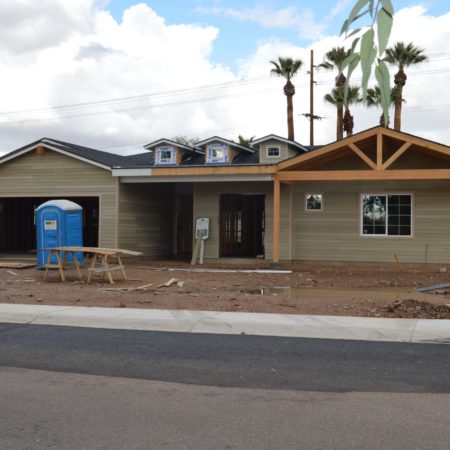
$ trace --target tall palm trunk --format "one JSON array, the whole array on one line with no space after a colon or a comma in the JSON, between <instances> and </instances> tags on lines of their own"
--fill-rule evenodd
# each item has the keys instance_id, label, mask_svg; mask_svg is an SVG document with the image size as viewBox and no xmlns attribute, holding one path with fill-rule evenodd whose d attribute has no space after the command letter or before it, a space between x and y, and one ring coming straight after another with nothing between
<instances>
[{"instance_id":1,"label":"tall palm trunk","mask_svg":"<svg viewBox=\"0 0 450 450\"><path fill-rule=\"evenodd\" d=\"M407 77L402 67L400 70L396 74L394 78L394 82L398 90L398 94L395 101L394 124L394 129L400 132L401 128L401 121L402 105L403 101L402 96L403 87L404 87L406 83Z\"/></svg>"},{"instance_id":2,"label":"tall palm trunk","mask_svg":"<svg viewBox=\"0 0 450 450\"><path fill-rule=\"evenodd\" d=\"M337 106L337 118L336 139L338 140L342 140L343 138L344 120L344 112L342 104L341 106ZM342 90L343 92L345 85L346 81L346 77L341 73L337 76L335 80L335 84L336 88Z\"/></svg>"},{"instance_id":3,"label":"tall palm trunk","mask_svg":"<svg viewBox=\"0 0 450 450\"><path fill-rule=\"evenodd\" d=\"M348 107L346 107L344 117L344 125L343 127L346 132L346 136L348 137L352 135L353 135L354 121L352 116Z\"/></svg>"},{"instance_id":4,"label":"tall palm trunk","mask_svg":"<svg viewBox=\"0 0 450 450\"><path fill-rule=\"evenodd\" d=\"M295 95L295 87L289 80L284 87L284 92L287 98L287 115L288 137L289 140L294 140L294 131L293 108L293 95Z\"/></svg>"},{"instance_id":5,"label":"tall palm trunk","mask_svg":"<svg viewBox=\"0 0 450 450\"><path fill-rule=\"evenodd\" d=\"M336 139L338 140L342 140L343 138L343 122L344 113L343 106L337 106L337 112L336 131Z\"/></svg>"}]
</instances>

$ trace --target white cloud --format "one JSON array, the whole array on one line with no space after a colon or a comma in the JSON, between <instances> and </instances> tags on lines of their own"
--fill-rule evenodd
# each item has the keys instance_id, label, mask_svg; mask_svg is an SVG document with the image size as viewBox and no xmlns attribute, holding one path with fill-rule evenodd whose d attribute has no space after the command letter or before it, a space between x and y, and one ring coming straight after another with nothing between
<instances>
[{"instance_id":1,"label":"white cloud","mask_svg":"<svg viewBox=\"0 0 450 450\"><path fill-rule=\"evenodd\" d=\"M252 22L256 23L263 27L268 28L299 29L299 37L303 39L315 39L319 38L326 27L324 23L317 22L313 11L309 9L300 9L295 6L289 6L284 8L278 9L271 8L263 4L258 4L251 8L242 8L242 9L218 7L200 7L195 8L195 12L207 15L219 15L234 19L241 21Z\"/></svg>"},{"instance_id":2,"label":"white cloud","mask_svg":"<svg viewBox=\"0 0 450 450\"><path fill-rule=\"evenodd\" d=\"M16 33L14 44L0 44L0 152L13 149L44 136L95 147L115 150L121 148L138 150L142 145L162 137L184 135L204 138L217 134L236 139L238 134L249 136L274 133L286 136L286 100L283 94L283 79L269 78L270 60L282 55L300 58L306 63L295 82L297 91L294 101L294 109L297 141L309 143L309 122L299 114L309 110L309 90L306 72L310 49L274 40L259 43L256 52L240 62L238 73L233 73L228 67L211 63L211 52L219 32L218 28L188 24L169 25L148 6L141 4L127 9L120 23L90 0L75 0L70 10L65 0L51 0L55 11L60 11L62 21L69 25L55 37L40 38L43 32L39 22L26 33ZM437 17L428 16L422 7L403 9L396 15L392 40L413 41L432 56L429 63L408 69L403 120L403 130L446 143L450 143L450 129L446 118L450 109L450 91L447 87L450 73L450 13ZM317 74L318 83L315 92L316 113L327 117L316 124L316 143L326 143L335 138L335 111L322 102L323 95L332 87L334 74L322 71ZM356 132L377 124L380 111L354 108ZM327 36L314 41L316 63L320 62L326 50L343 43L338 36ZM61 105L81 104L118 98L124 100L17 114L10 112ZM11 7L8 11L9 33L14 27L15 13ZM22 30L24 11L18 7L17 28ZM13 0L12 5L24 6L26 0Z\"/></svg>"}]
</instances>

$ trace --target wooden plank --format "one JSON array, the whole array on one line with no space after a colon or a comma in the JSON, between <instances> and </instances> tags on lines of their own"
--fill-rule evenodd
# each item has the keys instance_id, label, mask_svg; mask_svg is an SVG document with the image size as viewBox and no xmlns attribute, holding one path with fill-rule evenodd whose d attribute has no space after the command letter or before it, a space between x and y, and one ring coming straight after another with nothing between
<instances>
[{"instance_id":1,"label":"wooden plank","mask_svg":"<svg viewBox=\"0 0 450 450\"><path fill-rule=\"evenodd\" d=\"M441 153L445 155L450 156L450 147L446 145L424 139L417 136L411 135L405 133L399 132L389 128L383 128L382 133L387 136L409 142L423 148L433 150Z\"/></svg>"},{"instance_id":2,"label":"wooden plank","mask_svg":"<svg viewBox=\"0 0 450 450\"><path fill-rule=\"evenodd\" d=\"M248 166L243 166L234 165L228 166L213 167L209 166L193 167L186 166L182 167L166 168L152 168L152 176L157 177L157 176L178 175L213 175L254 174L268 174L275 173L276 169L274 165L267 165L260 166L256 165Z\"/></svg>"},{"instance_id":3,"label":"wooden plank","mask_svg":"<svg viewBox=\"0 0 450 450\"><path fill-rule=\"evenodd\" d=\"M359 148L354 144L349 142L348 146L351 150L365 162L370 167L374 170L378 169L377 168L377 164L376 164Z\"/></svg>"},{"instance_id":4,"label":"wooden plank","mask_svg":"<svg viewBox=\"0 0 450 450\"><path fill-rule=\"evenodd\" d=\"M88 268L88 271L91 271L97 273L102 273L110 271L118 270L122 270L126 267L122 265L108 265L108 268L104 267L103 268L101 267Z\"/></svg>"},{"instance_id":5,"label":"wooden plank","mask_svg":"<svg viewBox=\"0 0 450 450\"><path fill-rule=\"evenodd\" d=\"M405 142L387 161L383 163L382 168L382 170L385 170L395 162L402 154L406 152L412 144L410 143L412 142Z\"/></svg>"},{"instance_id":6,"label":"wooden plank","mask_svg":"<svg viewBox=\"0 0 450 450\"><path fill-rule=\"evenodd\" d=\"M281 172L277 174L277 179L280 181L288 180L305 181L346 181L369 180L446 180L450 179L450 169L419 169L415 170L389 170L385 171L381 170L355 170L351 171L347 170L331 171L293 171Z\"/></svg>"},{"instance_id":7,"label":"wooden plank","mask_svg":"<svg viewBox=\"0 0 450 450\"><path fill-rule=\"evenodd\" d=\"M344 148L350 144L348 143L356 143L363 140L367 139L368 137L375 136L379 128L373 128L360 133L359 133L347 138L326 145L319 150L315 150L291 159L284 161L280 162L277 166L277 171L282 170L288 168L293 167L303 162L320 157L332 152L338 151Z\"/></svg>"}]
</instances>

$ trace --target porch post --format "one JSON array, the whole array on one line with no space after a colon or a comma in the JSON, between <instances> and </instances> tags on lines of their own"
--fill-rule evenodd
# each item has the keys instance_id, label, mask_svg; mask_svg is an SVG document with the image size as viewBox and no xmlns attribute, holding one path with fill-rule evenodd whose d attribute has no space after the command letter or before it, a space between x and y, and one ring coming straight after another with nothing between
<instances>
[{"instance_id":1,"label":"porch post","mask_svg":"<svg viewBox=\"0 0 450 450\"><path fill-rule=\"evenodd\" d=\"M279 248L280 226L280 183L279 179L275 176L273 181L274 181L273 209L273 263L275 264L279 262Z\"/></svg>"}]
</instances>

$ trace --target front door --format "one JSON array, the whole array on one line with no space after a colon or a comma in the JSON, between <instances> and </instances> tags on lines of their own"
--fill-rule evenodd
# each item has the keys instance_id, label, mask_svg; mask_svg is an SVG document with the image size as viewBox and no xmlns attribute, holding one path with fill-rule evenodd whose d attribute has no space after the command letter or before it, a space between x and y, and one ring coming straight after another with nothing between
<instances>
[{"instance_id":1,"label":"front door","mask_svg":"<svg viewBox=\"0 0 450 450\"><path fill-rule=\"evenodd\" d=\"M220 257L251 257L264 256L264 237L265 215L265 196L261 194L222 194L220 197Z\"/></svg>"}]
</instances>

